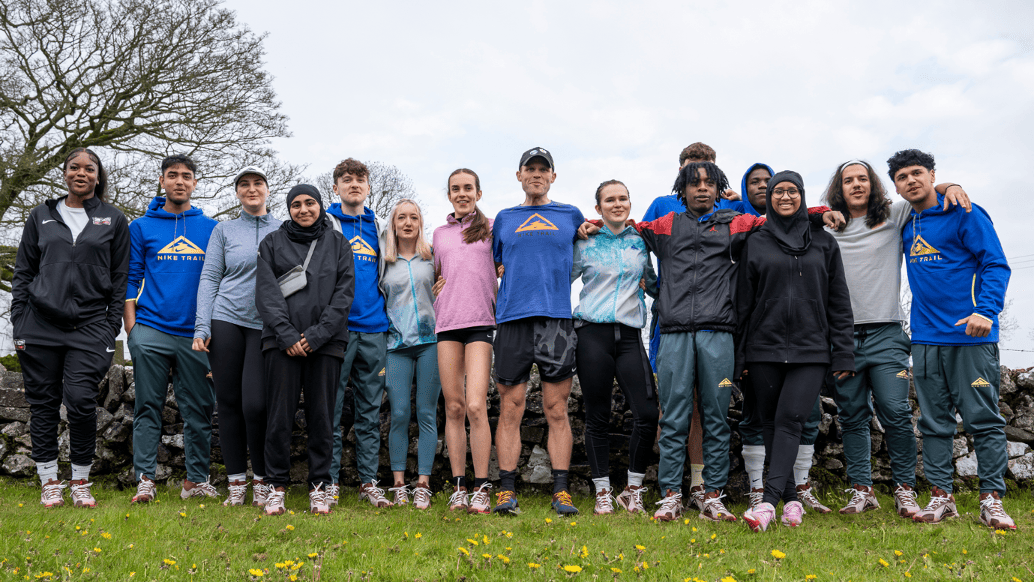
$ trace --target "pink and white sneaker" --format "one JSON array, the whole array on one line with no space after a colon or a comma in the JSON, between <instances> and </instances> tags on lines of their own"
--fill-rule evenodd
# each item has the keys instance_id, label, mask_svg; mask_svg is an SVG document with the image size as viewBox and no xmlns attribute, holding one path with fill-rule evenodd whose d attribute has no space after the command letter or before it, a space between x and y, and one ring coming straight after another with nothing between
<instances>
[{"instance_id":1,"label":"pink and white sneaker","mask_svg":"<svg viewBox=\"0 0 1035 583\"><path fill-rule=\"evenodd\" d=\"M803 505L797 501L789 503L785 503L781 519L782 525L789 527L796 527L802 524L805 511Z\"/></svg>"},{"instance_id":2,"label":"pink and white sneaker","mask_svg":"<svg viewBox=\"0 0 1035 583\"><path fill-rule=\"evenodd\" d=\"M97 504L90 490L92 483L86 482L86 480L71 480L69 483L70 496L74 507L80 507L95 508Z\"/></svg>"},{"instance_id":3,"label":"pink and white sneaker","mask_svg":"<svg viewBox=\"0 0 1035 583\"><path fill-rule=\"evenodd\" d=\"M42 486L41 504L48 508L64 506L63 491L66 487L65 483L54 478Z\"/></svg>"},{"instance_id":4,"label":"pink and white sneaker","mask_svg":"<svg viewBox=\"0 0 1035 583\"><path fill-rule=\"evenodd\" d=\"M489 514L491 511L491 499L489 491L492 487L491 483L487 482L476 488L471 496L469 505L468 512L474 514Z\"/></svg>"},{"instance_id":5,"label":"pink and white sneaker","mask_svg":"<svg viewBox=\"0 0 1035 583\"><path fill-rule=\"evenodd\" d=\"M775 519L776 512L774 506L768 503L763 502L751 508L744 512L742 516L745 521L754 532L758 532L765 531L770 523Z\"/></svg>"},{"instance_id":6,"label":"pink and white sneaker","mask_svg":"<svg viewBox=\"0 0 1035 583\"><path fill-rule=\"evenodd\" d=\"M997 492L980 494L980 519L985 525L995 529L1016 530L1016 526L1012 518L1003 509L1002 502Z\"/></svg>"},{"instance_id":7,"label":"pink and white sneaker","mask_svg":"<svg viewBox=\"0 0 1035 583\"><path fill-rule=\"evenodd\" d=\"M431 505L432 491L427 483L420 482L413 488L413 499L415 508L421 510L425 510Z\"/></svg>"}]
</instances>

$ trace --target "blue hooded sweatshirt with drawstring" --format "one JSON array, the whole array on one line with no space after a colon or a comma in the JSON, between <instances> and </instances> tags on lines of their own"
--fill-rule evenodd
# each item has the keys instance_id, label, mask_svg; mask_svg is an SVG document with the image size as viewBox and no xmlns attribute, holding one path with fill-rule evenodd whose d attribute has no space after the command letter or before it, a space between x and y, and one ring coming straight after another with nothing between
<instances>
[{"instance_id":1,"label":"blue hooded sweatshirt with drawstring","mask_svg":"<svg viewBox=\"0 0 1035 583\"><path fill-rule=\"evenodd\" d=\"M358 216L348 215L341 210L341 203L334 203L327 208L328 220L335 221L340 227L342 233L351 243L354 257L355 277L355 293L348 319L348 329L353 332L370 333L388 332L389 327L384 298L378 284L379 263L382 259L379 242L380 231L375 214L370 208L364 207L364 213Z\"/></svg>"},{"instance_id":2,"label":"blue hooded sweatshirt with drawstring","mask_svg":"<svg viewBox=\"0 0 1035 583\"><path fill-rule=\"evenodd\" d=\"M749 167L742 177L740 191L742 199L739 201L723 201L730 204L723 208L731 208L740 212L757 216L763 216L765 209L760 212L751 204L747 197L747 181L750 173L757 169L766 169L771 177L775 174L772 168L763 163L755 163Z\"/></svg>"},{"instance_id":3,"label":"blue hooded sweatshirt with drawstring","mask_svg":"<svg viewBox=\"0 0 1035 583\"><path fill-rule=\"evenodd\" d=\"M152 200L145 215L129 224L131 246L126 300L136 302L136 321L171 335L193 337L196 314L197 292L209 240L217 221L204 215L202 210L193 206L179 215L164 211L165 197L157 196Z\"/></svg>"}]
</instances>

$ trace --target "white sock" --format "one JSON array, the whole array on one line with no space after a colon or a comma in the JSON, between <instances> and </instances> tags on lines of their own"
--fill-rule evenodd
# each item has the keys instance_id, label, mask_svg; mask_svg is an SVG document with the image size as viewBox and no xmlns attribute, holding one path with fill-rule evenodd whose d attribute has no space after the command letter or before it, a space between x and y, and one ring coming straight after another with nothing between
<instances>
[{"instance_id":1,"label":"white sock","mask_svg":"<svg viewBox=\"0 0 1035 583\"><path fill-rule=\"evenodd\" d=\"M36 462L37 471L41 481L41 484L45 485L52 480L56 480L58 472L58 463L56 459L50 462Z\"/></svg>"},{"instance_id":2,"label":"white sock","mask_svg":"<svg viewBox=\"0 0 1035 583\"><path fill-rule=\"evenodd\" d=\"M691 474L691 488L704 485L702 474L704 467L703 464L690 464Z\"/></svg>"},{"instance_id":3,"label":"white sock","mask_svg":"<svg viewBox=\"0 0 1035 583\"><path fill-rule=\"evenodd\" d=\"M228 476L228 481L232 483L233 482L241 482L246 481L247 478L246 473L239 473Z\"/></svg>"},{"instance_id":4,"label":"white sock","mask_svg":"<svg viewBox=\"0 0 1035 583\"><path fill-rule=\"evenodd\" d=\"M636 473L631 471L627 471L627 485L630 486L641 487L646 474L640 473Z\"/></svg>"},{"instance_id":5,"label":"white sock","mask_svg":"<svg viewBox=\"0 0 1035 583\"><path fill-rule=\"evenodd\" d=\"M610 482L609 477L605 477L601 478L595 478L592 480L594 484L595 493L602 490L606 490L610 489Z\"/></svg>"},{"instance_id":6,"label":"white sock","mask_svg":"<svg viewBox=\"0 0 1035 583\"><path fill-rule=\"evenodd\" d=\"M745 469L748 475L751 489L757 489L764 488L763 476L765 457L765 449L764 445L744 445L742 449L742 454L745 465Z\"/></svg>"},{"instance_id":7,"label":"white sock","mask_svg":"<svg viewBox=\"0 0 1035 583\"><path fill-rule=\"evenodd\" d=\"M89 475L93 464L83 465L83 466L71 463L72 475L71 480L89 480Z\"/></svg>"},{"instance_id":8,"label":"white sock","mask_svg":"<svg viewBox=\"0 0 1035 583\"><path fill-rule=\"evenodd\" d=\"M812 466L812 462L815 446L813 445L799 445L797 456L794 465L793 471L796 485L801 485L806 484L809 480L809 473Z\"/></svg>"}]
</instances>

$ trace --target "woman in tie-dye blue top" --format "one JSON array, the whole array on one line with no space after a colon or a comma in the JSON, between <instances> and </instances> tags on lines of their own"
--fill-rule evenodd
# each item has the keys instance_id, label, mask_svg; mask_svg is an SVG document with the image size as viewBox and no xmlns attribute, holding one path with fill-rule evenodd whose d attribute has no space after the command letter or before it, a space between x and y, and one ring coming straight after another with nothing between
<instances>
[{"instance_id":1,"label":"woman in tie-dye blue top","mask_svg":"<svg viewBox=\"0 0 1035 583\"><path fill-rule=\"evenodd\" d=\"M653 455L653 443L658 424L659 412L654 380L641 335L647 312L644 302L644 288L655 290L656 278L645 245L634 228L625 226L631 210L629 192L622 182L611 180L601 184L596 191L596 210L603 218L604 227L594 237L576 242L570 281L582 278L583 284L578 307L574 311L577 346L577 372L582 389L586 416L585 440L596 497L595 515L613 513L608 461L612 389L616 377L634 416L634 425L629 444L628 485L615 500L629 512L643 512L644 475Z\"/></svg>"},{"instance_id":2,"label":"woman in tie-dye blue top","mask_svg":"<svg viewBox=\"0 0 1035 583\"><path fill-rule=\"evenodd\" d=\"M393 504L401 507L409 504L409 490L404 482L409 439L408 435L411 416L410 394L415 374L417 387L416 400L419 430L418 447L418 482L413 490L414 506L426 510L431 500L429 481L437 443L437 404L441 391L439 375L432 288L435 280L435 271L431 247L425 242L423 219L418 205L413 200L403 199L393 208L385 234L384 265L379 278L390 322L386 370L386 388L391 407L391 427L389 433L390 465L394 475Z\"/></svg>"}]
</instances>

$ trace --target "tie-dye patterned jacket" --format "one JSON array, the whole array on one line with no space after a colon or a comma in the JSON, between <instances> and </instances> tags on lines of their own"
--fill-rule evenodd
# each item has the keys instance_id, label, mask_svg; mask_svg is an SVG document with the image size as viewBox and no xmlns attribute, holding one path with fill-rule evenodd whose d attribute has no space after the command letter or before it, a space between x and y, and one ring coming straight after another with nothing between
<instances>
[{"instance_id":1,"label":"tie-dye patterned jacket","mask_svg":"<svg viewBox=\"0 0 1035 583\"><path fill-rule=\"evenodd\" d=\"M631 225L615 236L608 227L602 228L599 233L586 240L578 240L575 245L572 270L570 276L572 283L581 276L583 283L578 305L573 314L577 326L583 323L618 323L641 329L646 323L647 311L644 300L644 292L640 287L640 279L646 279L646 289L651 290L656 289L656 276L648 256L647 248L637 231Z\"/></svg>"}]
</instances>

